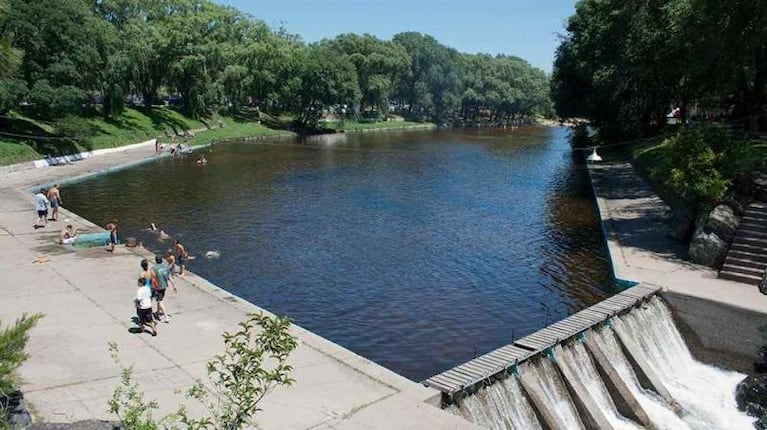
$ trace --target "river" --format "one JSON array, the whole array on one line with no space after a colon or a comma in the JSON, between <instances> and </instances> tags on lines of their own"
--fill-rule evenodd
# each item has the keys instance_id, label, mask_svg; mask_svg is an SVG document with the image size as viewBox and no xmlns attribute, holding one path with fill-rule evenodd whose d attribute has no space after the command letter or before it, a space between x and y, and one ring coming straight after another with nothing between
<instances>
[{"instance_id":1,"label":"river","mask_svg":"<svg viewBox=\"0 0 767 430\"><path fill-rule=\"evenodd\" d=\"M210 163L202 168L195 163L196 154L180 160L164 159L63 187L62 194L68 208L98 224L119 221L122 237L137 236L149 250L164 251L173 246L170 241L161 242L147 227L152 223L183 241L195 258L187 267L227 290L277 314L287 314L304 327L417 382L498 347L608 297L618 290L610 278L609 265L585 169L570 152L566 128L533 127L514 130L429 131L324 136L298 141L220 144L205 153ZM203 259L206 251L219 251L220 259ZM126 278L126 290L134 282Z\"/></svg>"}]
</instances>

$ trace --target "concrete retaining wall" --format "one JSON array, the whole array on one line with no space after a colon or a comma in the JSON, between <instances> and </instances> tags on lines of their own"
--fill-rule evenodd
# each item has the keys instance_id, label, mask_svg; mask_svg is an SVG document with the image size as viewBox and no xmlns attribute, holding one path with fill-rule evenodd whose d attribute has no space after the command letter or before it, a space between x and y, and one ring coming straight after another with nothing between
<instances>
[{"instance_id":1,"label":"concrete retaining wall","mask_svg":"<svg viewBox=\"0 0 767 430\"><path fill-rule=\"evenodd\" d=\"M759 348L767 343L759 331L759 326L767 327L767 314L753 311L693 296L663 290L661 295L669 303L677 325L694 356L702 362L747 373L753 372L753 363Z\"/></svg>"}]
</instances>

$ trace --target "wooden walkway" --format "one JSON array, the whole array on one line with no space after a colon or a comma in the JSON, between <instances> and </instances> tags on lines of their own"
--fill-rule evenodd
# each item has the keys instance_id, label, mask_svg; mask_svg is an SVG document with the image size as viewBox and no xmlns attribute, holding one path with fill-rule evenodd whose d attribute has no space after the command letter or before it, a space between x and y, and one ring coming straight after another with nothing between
<instances>
[{"instance_id":1,"label":"wooden walkway","mask_svg":"<svg viewBox=\"0 0 767 430\"><path fill-rule=\"evenodd\" d=\"M543 352L547 349L567 339L577 335L604 321L608 318L629 309L658 292L660 287L639 284L621 292L588 308L516 341L512 344L502 347L427 379L424 384L451 396L456 393L466 390L471 391L476 384L492 377L511 370L514 366L527 359Z\"/></svg>"}]
</instances>

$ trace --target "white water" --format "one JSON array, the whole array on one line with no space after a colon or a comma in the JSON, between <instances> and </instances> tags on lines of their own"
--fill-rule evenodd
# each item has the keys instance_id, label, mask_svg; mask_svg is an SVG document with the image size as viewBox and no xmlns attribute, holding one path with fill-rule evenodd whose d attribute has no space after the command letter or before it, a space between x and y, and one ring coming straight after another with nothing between
<instances>
[{"instance_id":1,"label":"white water","mask_svg":"<svg viewBox=\"0 0 767 430\"><path fill-rule=\"evenodd\" d=\"M514 375L481 390L476 394L463 399L460 406L452 405L446 409L456 415L461 416L479 425L490 429L509 430L540 430L541 427L529 402L523 394L518 381Z\"/></svg>"},{"instance_id":2,"label":"white water","mask_svg":"<svg viewBox=\"0 0 767 430\"><path fill-rule=\"evenodd\" d=\"M590 330L588 333L606 356L628 388L635 397L652 422L658 430L686 430L691 428L681 418L677 416L669 406L667 402L655 393L642 388L634 371L623 352L613 331L608 326Z\"/></svg>"},{"instance_id":3,"label":"white water","mask_svg":"<svg viewBox=\"0 0 767 430\"><path fill-rule=\"evenodd\" d=\"M565 347L558 347L555 351L556 356L559 364L570 369L568 373L575 377L582 386L586 389L601 411L613 428L617 430L633 430L642 428L619 413L585 346L579 341L575 341Z\"/></svg>"},{"instance_id":4,"label":"white water","mask_svg":"<svg viewBox=\"0 0 767 430\"><path fill-rule=\"evenodd\" d=\"M534 374L534 378L541 390L547 402L566 426L566 428L574 430L583 428L581 421L578 417L577 412L556 369L554 364L547 358L543 357L536 362L537 363L519 367L521 372L530 372Z\"/></svg>"},{"instance_id":5,"label":"white water","mask_svg":"<svg viewBox=\"0 0 767 430\"><path fill-rule=\"evenodd\" d=\"M693 358L673 321L670 311L659 297L653 297L649 303L614 320L613 328L622 337L628 337L634 340L638 346L643 357L658 374L673 398L687 411L682 418L694 429L753 429L753 419L737 410L735 398L736 385L746 376L736 372L728 371L700 363Z\"/></svg>"}]
</instances>

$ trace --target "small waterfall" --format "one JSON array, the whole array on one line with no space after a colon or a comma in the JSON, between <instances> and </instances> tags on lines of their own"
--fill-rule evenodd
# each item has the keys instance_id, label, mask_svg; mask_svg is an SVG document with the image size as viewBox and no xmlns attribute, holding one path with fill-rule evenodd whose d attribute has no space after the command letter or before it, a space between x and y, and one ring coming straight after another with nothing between
<instances>
[{"instance_id":1,"label":"small waterfall","mask_svg":"<svg viewBox=\"0 0 767 430\"><path fill-rule=\"evenodd\" d=\"M449 411L486 428L496 430L548 428L574 430L590 427L607 427L615 430L649 428L660 430L723 430L752 429L754 419L736 410L735 388L745 375L700 363L694 359L674 322L670 311L661 298L655 295L647 301L605 324L584 332L585 337L554 346L552 356L545 350L518 364L518 374L503 378L449 407ZM641 383L648 383L650 388L643 387Z\"/></svg>"},{"instance_id":2,"label":"small waterfall","mask_svg":"<svg viewBox=\"0 0 767 430\"><path fill-rule=\"evenodd\" d=\"M602 327L589 331L588 335L606 355L621 378L646 412L652 422L658 430L684 430L690 428L682 419L678 417L664 400L660 396L641 387L633 368L624 354L613 331L608 327Z\"/></svg>"},{"instance_id":3,"label":"small waterfall","mask_svg":"<svg viewBox=\"0 0 767 430\"><path fill-rule=\"evenodd\" d=\"M659 297L653 297L648 303L614 320L613 327L620 337L634 339L644 359L660 376L670 394L685 410L683 417L690 427L697 429L752 429L753 419L737 410L735 398L735 387L746 375L703 364L694 359L674 324L670 311Z\"/></svg>"},{"instance_id":4,"label":"small waterfall","mask_svg":"<svg viewBox=\"0 0 767 430\"><path fill-rule=\"evenodd\" d=\"M480 390L475 394L462 399L459 406L454 404L448 407L448 411L489 429L508 430L540 430L541 427L533 410L521 389L519 382L515 376L511 376Z\"/></svg>"},{"instance_id":5,"label":"small waterfall","mask_svg":"<svg viewBox=\"0 0 767 430\"><path fill-rule=\"evenodd\" d=\"M633 422L629 420L619 413L613 401L588 352L582 342L574 341L570 345L556 349L558 363L570 370L566 374L573 375L586 390L609 423L615 430L633 430L642 428Z\"/></svg>"},{"instance_id":6,"label":"small waterfall","mask_svg":"<svg viewBox=\"0 0 767 430\"><path fill-rule=\"evenodd\" d=\"M569 394L554 365L549 358L543 357L535 363L528 363L524 366L520 366L520 375L523 385L528 392L534 390L541 394L541 401L550 407L564 426L568 429L584 429L583 424L571 399ZM544 406L536 401L538 407Z\"/></svg>"}]
</instances>

